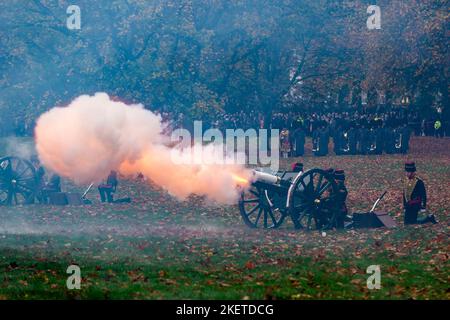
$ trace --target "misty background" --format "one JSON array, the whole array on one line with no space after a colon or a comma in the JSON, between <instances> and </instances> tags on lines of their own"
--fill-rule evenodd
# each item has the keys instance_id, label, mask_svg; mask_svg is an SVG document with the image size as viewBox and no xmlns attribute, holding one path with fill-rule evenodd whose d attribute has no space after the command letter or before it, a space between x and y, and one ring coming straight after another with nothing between
<instances>
[{"instance_id":1,"label":"misty background","mask_svg":"<svg viewBox=\"0 0 450 320\"><path fill-rule=\"evenodd\" d=\"M368 106L376 106L381 92L387 104L399 104L404 97L409 97L412 106L424 113L434 112L436 108L443 107L444 118L448 119L449 110L448 83L448 2L443 0L402 1L326 0L250 0L240 1L218 0L108 0L90 1L10 0L0 2L0 135L32 135L37 116L57 105L66 105L77 96L102 91L130 103L142 103L148 108L178 115L182 113L189 119L211 119L220 111L255 110L270 114L276 110L308 110L317 108L361 106L361 92L367 93ZM368 5L378 5L381 9L381 30L369 30L366 26ZM81 30L69 30L66 25L68 5L78 5L81 10Z\"/></svg>"}]
</instances>

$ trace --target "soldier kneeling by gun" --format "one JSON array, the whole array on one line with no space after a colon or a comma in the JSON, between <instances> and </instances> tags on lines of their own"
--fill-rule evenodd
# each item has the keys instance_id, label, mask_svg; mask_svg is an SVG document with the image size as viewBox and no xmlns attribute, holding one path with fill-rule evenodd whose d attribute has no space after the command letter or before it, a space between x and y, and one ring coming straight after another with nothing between
<instances>
[{"instance_id":1,"label":"soldier kneeling by gun","mask_svg":"<svg viewBox=\"0 0 450 320\"><path fill-rule=\"evenodd\" d=\"M337 202L336 207L338 211L336 218L336 228L340 229L344 229L344 222L348 214L348 210L346 205L346 201L348 194L347 189L345 185L345 174L344 170L338 169L334 171L334 178L337 184L338 192L336 199Z\"/></svg>"},{"instance_id":2,"label":"soldier kneeling by gun","mask_svg":"<svg viewBox=\"0 0 450 320\"><path fill-rule=\"evenodd\" d=\"M437 223L435 217L431 214L421 218L418 218L418 212L424 213L426 208L427 202L427 197L425 185L423 181L416 176L416 167L414 162L410 161L405 163L405 167L406 177L404 185L403 194L404 216L404 225L419 224L423 224L431 222L433 224Z\"/></svg>"},{"instance_id":3,"label":"soldier kneeling by gun","mask_svg":"<svg viewBox=\"0 0 450 320\"><path fill-rule=\"evenodd\" d=\"M332 217L334 213L336 216L333 227L340 229L344 229L344 223L346 220L348 212L346 205L346 201L348 193L345 184L345 174L344 170L338 169L335 170L331 168L325 170L328 175L332 176L335 181L337 185L337 195L330 198L323 213L319 220L319 228L323 227ZM334 191L331 186L327 191L331 196Z\"/></svg>"}]
</instances>

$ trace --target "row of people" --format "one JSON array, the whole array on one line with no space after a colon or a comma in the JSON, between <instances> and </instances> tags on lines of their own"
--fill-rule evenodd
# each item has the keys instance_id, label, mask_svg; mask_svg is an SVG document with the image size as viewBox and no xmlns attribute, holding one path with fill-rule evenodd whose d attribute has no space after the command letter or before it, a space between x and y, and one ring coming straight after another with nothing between
<instances>
[{"instance_id":1,"label":"row of people","mask_svg":"<svg viewBox=\"0 0 450 320\"><path fill-rule=\"evenodd\" d=\"M329 153L329 144L332 137L333 143L333 150L336 155L354 155L358 154L367 155L371 154L380 155L384 152L388 154L395 154L399 153L404 154L408 153L411 131L407 126L403 126L395 128L387 127L382 127L370 128L364 127L358 128L354 127L346 128L341 127L337 129L332 133L328 127L323 124L314 131L312 137L312 150L315 156L327 156ZM305 152L306 132L303 127L299 127L293 131L285 129L280 132L280 149L282 157L286 158L290 156L299 157L303 156Z\"/></svg>"},{"instance_id":2,"label":"row of people","mask_svg":"<svg viewBox=\"0 0 450 320\"><path fill-rule=\"evenodd\" d=\"M36 173L36 197L40 204L50 204L50 197L52 193L62 193L61 184L61 180L60 176L54 173L50 175L50 179L47 179L47 175L37 156L32 156L30 161L34 168ZM118 184L118 176L116 171L111 171L107 178L103 182L98 185L98 189L101 202L118 203L130 202L129 198L118 199L114 200L114 195L116 192Z\"/></svg>"}]
</instances>

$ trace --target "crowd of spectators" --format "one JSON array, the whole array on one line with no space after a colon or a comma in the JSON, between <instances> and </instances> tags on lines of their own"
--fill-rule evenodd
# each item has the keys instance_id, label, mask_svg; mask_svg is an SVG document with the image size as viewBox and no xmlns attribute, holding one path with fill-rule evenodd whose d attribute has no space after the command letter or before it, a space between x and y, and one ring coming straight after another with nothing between
<instances>
[{"instance_id":1,"label":"crowd of spectators","mask_svg":"<svg viewBox=\"0 0 450 320\"><path fill-rule=\"evenodd\" d=\"M274 112L269 115L254 111L248 112L241 111L233 113L219 113L213 117L194 120L202 120L203 131L214 127L220 130L225 134L225 129L278 129L280 133L280 152L283 157L294 156L302 156L304 152L305 137L312 137L314 155L320 156L328 155L328 143L333 140L335 154L357 154L408 153L410 134L418 136L430 136L443 137L449 135L448 124L440 119L438 114L431 117L424 117L416 111L405 108L397 107L398 108L370 109L365 111L353 110L302 112ZM172 127L183 127L189 130L193 129L193 119L180 114L174 117L169 114L163 114L163 118L171 121Z\"/></svg>"},{"instance_id":2,"label":"crowd of spectators","mask_svg":"<svg viewBox=\"0 0 450 320\"><path fill-rule=\"evenodd\" d=\"M283 112L275 112L269 115L254 111L249 112L241 111L233 113L219 112L211 121L210 117L203 119L195 119L203 121L203 129L217 128L223 131L227 129L264 129L295 130L300 123L308 136L312 136L316 129L321 126L326 125L332 133L339 127L349 129L350 127L359 128L363 127L368 128L380 127L398 128L396 127L408 126L416 136L436 136L441 137L450 135L450 131L447 122L441 120L439 115L425 117L420 115L417 111L409 111L404 108L392 108L385 110L368 110L364 112L356 110L348 111L304 112L295 112L291 111ZM182 114L175 115L163 114L163 119L172 121L172 127L183 127L189 129L192 127L192 119L187 117Z\"/></svg>"},{"instance_id":3,"label":"crowd of spectators","mask_svg":"<svg viewBox=\"0 0 450 320\"><path fill-rule=\"evenodd\" d=\"M162 113L163 120L170 123L172 128L183 127L189 130L193 129L193 120L202 120L203 130L211 128L217 128L225 132L226 129L274 129L285 130L293 132L300 124L308 137L312 137L319 127L326 126L332 136L338 128L348 129L352 128L372 128L379 127L396 128L406 126L417 136L434 136L439 137L450 136L450 126L448 122L443 120L438 113L431 116L422 116L419 112L397 107L398 108L372 109L362 111L354 109L335 111L317 111L313 112L299 111L273 112L269 115L257 111L219 112L212 116L207 114L203 119L192 118L181 113ZM15 134L17 136L25 136L33 134L34 123L30 119L26 120L12 119L8 120L4 118L0 127L0 136Z\"/></svg>"}]
</instances>

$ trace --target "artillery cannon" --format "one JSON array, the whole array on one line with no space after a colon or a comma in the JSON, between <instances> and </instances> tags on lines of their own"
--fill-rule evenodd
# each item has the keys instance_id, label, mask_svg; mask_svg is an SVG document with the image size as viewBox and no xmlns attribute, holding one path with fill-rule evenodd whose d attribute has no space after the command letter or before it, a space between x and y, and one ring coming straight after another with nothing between
<instances>
[{"instance_id":1,"label":"artillery cannon","mask_svg":"<svg viewBox=\"0 0 450 320\"><path fill-rule=\"evenodd\" d=\"M75 205L88 204L92 203L86 197L89 192L95 183L91 183L83 194L76 193L61 192L60 185L60 178L56 174L51 177L49 182L45 183L42 178L45 173L42 168L37 170L30 161L14 156L8 156L6 157L0 157L0 206L4 205L7 206L33 204L36 200L41 204L64 205L70 204ZM118 202L128 202L128 198L116 200Z\"/></svg>"},{"instance_id":2,"label":"artillery cannon","mask_svg":"<svg viewBox=\"0 0 450 320\"><path fill-rule=\"evenodd\" d=\"M316 229L327 229L335 226L339 205L337 199L338 188L332 174L320 169L316 168L304 172L280 171L275 174L254 170L251 186L240 195L239 206L240 212L245 224L251 228L277 228L281 226L286 218L290 217L296 228L309 230Z\"/></svg>"},{"instance_id":3,"label":"artillery cannon","mask_svg":"<svg viewBox=\"0 0 450 320\"><path fill-rule=\"evenodd\" d=\"M39 188L38 187L38 181L35 169L29 161L18 157L10 156L0 158L0 205L20 205L33 203Z\"/></svg>"}]
</instances>

